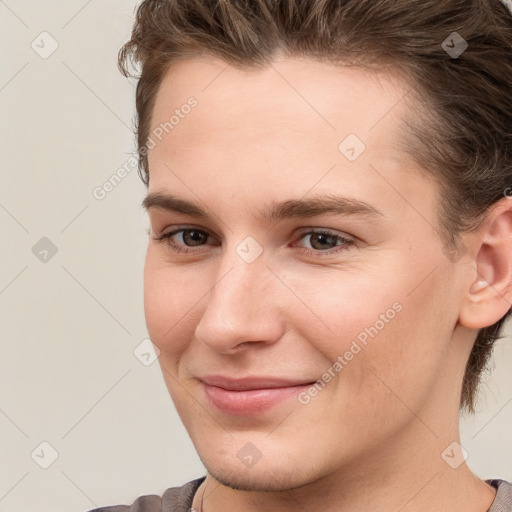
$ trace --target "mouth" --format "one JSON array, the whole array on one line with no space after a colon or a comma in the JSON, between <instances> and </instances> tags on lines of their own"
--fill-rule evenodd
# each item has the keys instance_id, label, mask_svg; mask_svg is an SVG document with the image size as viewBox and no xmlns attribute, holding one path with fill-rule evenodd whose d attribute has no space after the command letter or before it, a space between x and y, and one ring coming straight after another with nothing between
<instances>
[{"instance_id":1,"label":"mouth","mask_svg":"<svg viewBox=\"0 0 512 512\"><path fill-rule=\"evenodd\" d=\"M221 413L233 415L255 415L260 414L298 395L316 382L302 379L298 380L262 376L237 379L231 379L220 376L207 376L199 379L210 404Z\"/></svg>"}]
</instances>

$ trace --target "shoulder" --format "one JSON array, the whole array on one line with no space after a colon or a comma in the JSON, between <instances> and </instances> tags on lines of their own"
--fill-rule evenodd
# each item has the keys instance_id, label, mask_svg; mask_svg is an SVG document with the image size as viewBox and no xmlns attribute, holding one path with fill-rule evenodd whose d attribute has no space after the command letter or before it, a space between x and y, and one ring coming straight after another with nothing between
<instances>
[{"instance_id":1,"label":"shoulder","mask_svg":"<svg viewBox=\"0 0 512 512\"><path fill-rule=\"evenodd\" d=\"M496 496L488 512L512 512L512 483L504 480L498 479L494 479L492 480L487 480L487 484L488 483L497 489Z\"/></svg>"},{"instance_id":2,"label":"shoulder","mask_svg":"<svg viewBox=\"0 0 512 512\"><path fill-rule=\"evenodd\" d=\"M90 512L188 512L192 504L193 497L197 489L206 477L202 477L191 481L180 487L173 487L169 488L163 493L162 497L155 495L148 495L140 496L130 505L119 505L102 507L87 511Z\"/></svg>"}]
</instances>

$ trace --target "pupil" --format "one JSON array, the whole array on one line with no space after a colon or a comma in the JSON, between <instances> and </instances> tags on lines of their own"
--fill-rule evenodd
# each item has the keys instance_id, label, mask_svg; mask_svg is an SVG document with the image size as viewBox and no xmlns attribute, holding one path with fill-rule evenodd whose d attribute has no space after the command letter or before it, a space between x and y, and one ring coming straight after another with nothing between
<instances>
[{"instance_id":1,"label":"pupil","mask_svg":"<svg viewBox=\"0 0 512 512\"><path fill-rule=\"evenodd\" d=\"M325 245L321 245L324 244L329 244L329 242L333 242L334 237L330 235L320 234L316 234L312 236L311 245L316 249L325 249ZM315 240L319 241L320 243L320 247L315 247Z\"/></svg>"},{"instance_id":2,"label":"pupil","mask_svg":"<svg viewBox=\"0 0 512 512\"><path fill-rule=\"evenodd\" d=\"M203 241L204 235L204 234L196 230L190 230L184 232L183 238L186 244L187 242L186 238L189 238L192 242L191 246L192 245L198 245Z\"/></svg>"}]
</instances>

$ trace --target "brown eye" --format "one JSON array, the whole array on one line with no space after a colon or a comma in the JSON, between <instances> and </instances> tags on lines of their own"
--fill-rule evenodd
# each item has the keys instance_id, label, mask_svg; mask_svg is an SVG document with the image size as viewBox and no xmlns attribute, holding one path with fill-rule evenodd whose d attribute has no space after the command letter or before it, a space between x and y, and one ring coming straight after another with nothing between
<instances>
[{"instance_id":1,"label":"brown eye","mask_svg":"<svg viewBox=\"0 0 512 512\"><path fill-rule=\"evenodd\" d=\"M185 245L194 246L200 245L205 242L208 238L208 234L198 230L192 229L185 230L181 230L182 235L182 239Z\"/></svg>"},{"instance_id":2,"label":"brown eye","mask_svg":"<svg viewBox=\"0 0 512 512\"><path fill-rule=\"evenodd\" d=\"M302 248L306 253L314 255L331 255L347 249L356 244L355 241L344 236L324 231L308 231L301 234L298 241L308 240L309 247L302 245ZM332 250L331 249L337 248L338 249Z\"/></svg>"},{"instance_id":3,"label":"brown eye","mask_svg":"<svg viewBox=\"0 0 512 512\"><path fill-rule=\"evenodd\" d=\"M159 242L163 242L170 251L178 253L195 252L193 248L205 245L211 235L205 231L193 228L181 228L166 232L154 237L153 238Z\"/></svg>"},{"instance_id":4,"label":"brown eye","mask_svg":"<svg viewBox=\"0 0 512 512\"><path fill-rule=\"evenodd\" d=\"M318 250L322 250L329 249L338 245L338 237L332 235L328 235L323 233L313 233L307 236L310 236L310 244L313 249Z\"/></svg>"}]
</instances>

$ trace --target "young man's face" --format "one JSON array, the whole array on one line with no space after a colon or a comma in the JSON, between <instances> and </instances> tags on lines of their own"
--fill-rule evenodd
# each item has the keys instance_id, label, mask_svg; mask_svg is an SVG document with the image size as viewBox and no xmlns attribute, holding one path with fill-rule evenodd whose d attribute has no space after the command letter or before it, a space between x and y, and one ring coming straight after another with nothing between
<instances>
[{"instance_id":1,"label":"young man's face","mask_svg":"<svg viewBox=\"0 0 512 512\"><path fill-rule=\"evenodd\" d=\"M299 486L337 472L392 463L396 453L413 458L427 452L439 454L455 437L459 394L469 343L452 343L452 338L466 339L471 332L456 326L459 313L463 262L451 263L436 235L438 194L432 180L399 152L399 125L410 84L354 69L336 68L310 60L284 59L261 71L243 72L213 58L182 61L171 68L158 91L152 121L154 147L149 154L149 194L171 195L206 212L205 217L154 206L148 207L153 237L183 228L169 239L149 241L145 271L145 312L150 338L161 351L159 361L168 388L182 420L206 468L218 481L248 489L284 489ZM236 380L256 377L263 381L244 382L254 391L226 391L238 383L214 381L214 377ZM338 210L322 211L321 200L329 197ZM172 129L162 130L157 128L175 114ZM190 96L198 102L193 108L184 107ZM288 380L281 384L264 379Z\"/></svg>"}]
</instances>

